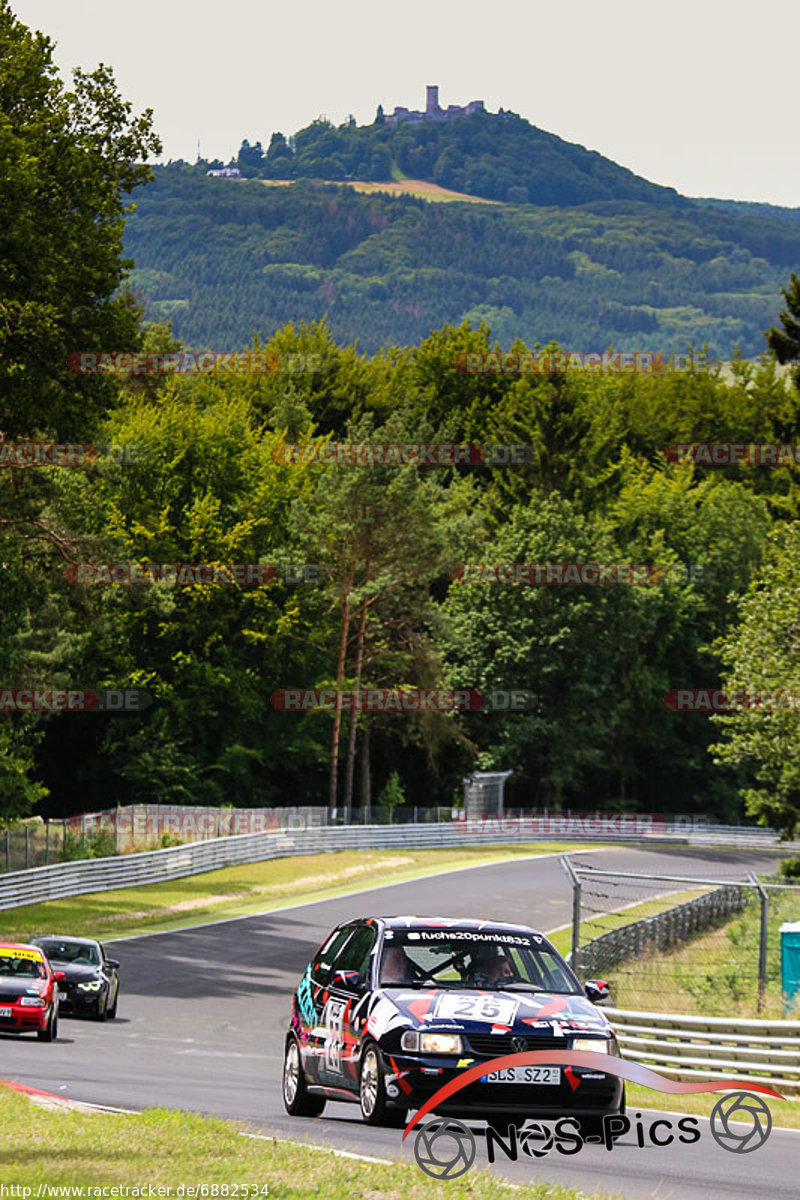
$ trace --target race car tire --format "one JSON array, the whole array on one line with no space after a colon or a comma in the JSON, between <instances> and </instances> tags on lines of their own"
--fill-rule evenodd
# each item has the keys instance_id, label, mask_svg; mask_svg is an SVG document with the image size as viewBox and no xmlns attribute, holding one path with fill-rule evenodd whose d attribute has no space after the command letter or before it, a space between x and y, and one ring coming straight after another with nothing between
<instances>
[{"instance_id":1,"label":"race car tire","mask_svg":"<svg viewBox=\"0 0 800 1200\"><path fill-rule=\"evenodd\" d=\"M106 1021L107 1015L107 1007L106 1009L108 995L106 991L98 1000L95 1011L93 1015L95 1020L101 1022Z\"/></svg>"},{"instance_id":2,"label":"race car tire","mask_svg":"<svg viewBox=\"0 0 800 1200\"><path fill-rule=\"evenodd\" d=\"M44 1042L52 1042L57 1039L58 1029L58 1018L55 1009L53 1009L45 1029L37 1031L37 1039Z\"/></svg>"},{"instance_id":3,"label":"race car tire","mask_svg":"<svg viewBox=\"0 0 800 1200\"><path fill-rule=\"evenodd\" d=\"M282 1091L285 1109L290 1115L313 1117L318 1116L323 1112L326 1102L324 1097L309 1094L304 1078L299 1047L293 1036L287 1041L283 1072Z\"/></svg>"},{"instance_id":4,"label":"race car tire","mask_svg":"<svg viewBox=\"0 0 800 1200\"><path fill-rule=\"evenodd\" d=\"M359 1100L363 1122L370 1125L397 1128L404 1127L407 1115L405 1110L388 1108L385 1079L377 1044L369 1042L362 1053L359 1070Z\"/></svg>"},{"instance_id":5,"label":"race car tire","mask_svg":"<svg viewBox=\"0 0 800 1200\"><path fill-rule=\"evenodd\" d=\"M117 1017L118 1007L119 992L119 988L117 988L113 1005L108 1011L107 1015L109 1019L114 1019Z\"/></svg>"},{"instance_id":6,"label":"race car tire","mask_svg":"<svg viewBox=\"0 0 800 1200\"><path fill-rule=\"evenodd\" d=\"M579 1118L580 1133L584 1140L591 1136L594 1137L599 1137L601 1141L605 1141L604 1115L596 1115L598 1116L584 1117ZM626 1099L624 1087L623 1086L622 1100L618 1114L607 1114L611 1116L618 1115L625 1115L626 1107ZM621 1133L614 1136L619 1137Z\"/></svg>"}]
</instances>

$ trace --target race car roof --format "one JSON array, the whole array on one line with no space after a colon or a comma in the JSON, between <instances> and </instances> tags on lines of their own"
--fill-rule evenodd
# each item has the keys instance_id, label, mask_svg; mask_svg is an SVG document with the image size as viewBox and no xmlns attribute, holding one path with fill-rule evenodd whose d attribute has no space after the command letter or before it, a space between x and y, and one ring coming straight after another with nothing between
<instances>
[{"instance_id":1,"label":"race car roof","mask_svg":"<svg viewBox=\"0 0 800 1200\"><path fill-rule=\"evenodd\" d=\"M36 934L33 943L34 945L40 941L56 941L62 943L72 943L86 945L97 946L98 942L94 939L69 935L53 934Z\"/></svg>"},{"instance_id":2,"label":"race car roof","mask_svg":"<svg viewBox=\"0 0 800 1200\"><path fill-rule=\"evenodd\" d=\"M531 927L512 922L484 920L473 918L462 918L438 916L427 917L412 915L392 916L374 918L383 923L388 928L428 928L432 927L441 928L478 929L490 932L494 930L499 931L515 930L527 933L539 933Z\"/></svg>"}]
</instances>

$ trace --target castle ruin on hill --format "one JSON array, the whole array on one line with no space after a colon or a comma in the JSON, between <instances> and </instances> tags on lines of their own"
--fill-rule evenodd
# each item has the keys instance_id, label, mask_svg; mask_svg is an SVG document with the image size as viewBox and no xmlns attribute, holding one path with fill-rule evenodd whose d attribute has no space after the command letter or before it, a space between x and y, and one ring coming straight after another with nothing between
<instances>
[{"instance_id":1,"label":"castle ruin on hill","mask_svg":"<svg viewBox=\"0 0 800 1200\"><path fill-rule=\"evenodd\" d=\"M378 122L382 116L384 124L393 125L403 121L414 122L447 121L462 116L485 111L484 100L474 100L463 106L450 105L445 109L439 106L438 85L427 85L426 107L424 111L413 110L400 106L395 108L392 114L384 114L381 105L378 109Z\"/></svg>"}]
</instances>

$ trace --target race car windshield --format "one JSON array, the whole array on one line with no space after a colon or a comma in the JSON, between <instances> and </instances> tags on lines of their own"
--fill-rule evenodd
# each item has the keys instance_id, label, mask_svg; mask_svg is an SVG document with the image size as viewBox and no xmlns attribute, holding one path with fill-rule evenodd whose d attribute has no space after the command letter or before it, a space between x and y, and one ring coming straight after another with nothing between
<instances>
[{"instance_id":1,"label":"race car windshield","mask_svg":"<svg viewBox=\"0 0 800 1200\"><path fill-rule=\"evenodd\" d=\"M4 953L0 950L0 978L18 978L23 979L40 978L46 978L46 971L41 958L22 954L18 955Z\"/></svg>"},{"instance_id":2,"label":"race car windshield","mask_svg":"<svg viewBox=\"0 0 800 1200\"><path fill-rule=\"evenodd\" d=\"M580 984L562 959L544 940L537 942L533 935L514 931L485 931L433 928L386 930L379 977L382 986L425 986L492 989L528 990L582 995Z\"/></svg>"},{"instance_id":3,"label":"race car windshield","mask_svg":"<svg viewBox=\"0 0 800 1200\"><path fill-rule=\"evenodd\" d=\"M96 966L100 964L100 957L96 946L73 942L61 942L53 940L38 943L49 961L70 964Z\"/></svg>"}]
</instances>

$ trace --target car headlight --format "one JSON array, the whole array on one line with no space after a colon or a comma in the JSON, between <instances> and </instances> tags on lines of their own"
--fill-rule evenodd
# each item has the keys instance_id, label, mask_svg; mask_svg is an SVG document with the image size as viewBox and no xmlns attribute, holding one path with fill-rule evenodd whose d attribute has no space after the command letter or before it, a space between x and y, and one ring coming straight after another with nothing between
<instances>
[{"instance_id":1,"label":"car headlight","mask_svg":"<svg viewBox=\"0 0 800 1200\"><path fill-rule=\"evenodd\" d=\"M461 1054L463 1047L461 1036L457 1034L438 1032L420 1033L420 1051L424 1053L439 1054Z\"/></svg>"},{"instance_id":2,"label":"car headlight","mask_svg":"<svg viewBox=\"0 0 800 1200\"><path fill-rule=\"evenodd\" d=\"M578 1051L592 1051L602 1053L610 1053L610 1044L608 1039L602 1038L575 1038L572 1043L572 1049Z\"/></svg>"},{"instance_id":3,"label":"car headlight","mask_svg":"<svg viewBox=\"0 0 800 1200\"><path fill-rule=\"evenodd\" d=\"M44 999L37 997L31 997L28 996L20 998L20 1005L26 1007L36 1007L43 1008L47 1007L47 1003Z\"/></svg>"},{"instance_id":4,"label":"car headlight","mask_svg":"<svg viewBox=\"0 0 800 1200\"><path fill-rule=\"evenodd\" d=\"M89 992L94 992L99 991L103 985L103 980L95 980L93 981L81 982L77 984L78 990Z\"/></svg>"}]
</instances>

